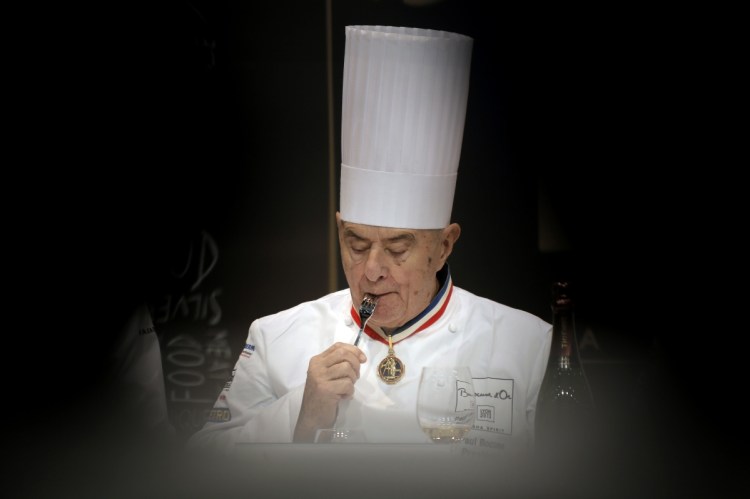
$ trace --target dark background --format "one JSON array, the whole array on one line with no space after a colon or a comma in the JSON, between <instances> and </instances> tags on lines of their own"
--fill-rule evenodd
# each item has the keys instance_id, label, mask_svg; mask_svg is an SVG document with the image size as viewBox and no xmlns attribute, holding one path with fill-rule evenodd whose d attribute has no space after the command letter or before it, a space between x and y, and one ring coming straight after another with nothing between
<instances>
[{"instance_id":1,"label":"dark background","mask_svg":"<svg viewBox=\"0 0 750 499\"><path fill-rule=\"evenodd\" d=\"M624 455L621 467L643 481L671 487L673 478L701 470L720 481L731 471L744 424L735 405L742 341L731 318L743 308L719 281L739 275L736 211L738 180L721 144L734 134L712 112L732 104L723 91L724 44L715 18L703 12L652 7L522 7L488 2L447 0L420 7L395 0L332 1L335 166L340 165L339 123L345 25L358 24L402 25L454 31L474 37L470 93L453 218L464 230L450 262L455 285L550 320L550 283L563 279L571 281L577 305L578 334L587 373L609 429L608 455ZM108 388L109 350L132 308L143 300L158 308L166 297L186 294L196 275L178 277L172 272L206 233L218 244L218 260L199 292L220 292L221 322L235 361L252 320L328 293L328 140L326 42L326 2L213 2L193 0L153 5L132 4L73 13L28 32L23 40L36 51L23 64L42 73L20 104L35 103L24 115L41 141L31 141L18 168L33 191L16 210L28 215L16 234L28 268L21 267L24 293L34 303L21 317L35 327L16 336L27 351L40 352L36 368L16 387L24 396L29 386L44 387L44 403L81 422L78 402L96 401ZM35 430L50 417L45 409L22 418ZM189 320L194 334L210 329L202 320ZM192 312L166 320L178 328Z\"/></svg>"}]
</instances>

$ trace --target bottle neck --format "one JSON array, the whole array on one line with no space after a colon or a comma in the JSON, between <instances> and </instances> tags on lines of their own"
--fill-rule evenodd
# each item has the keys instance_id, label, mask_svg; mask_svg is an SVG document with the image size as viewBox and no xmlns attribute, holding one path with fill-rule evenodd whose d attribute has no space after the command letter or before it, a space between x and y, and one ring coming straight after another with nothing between
<instances>
[{"instance_id":1,"label":"bottle neck","mask_svg":"<svg viewBox=\"0 0 750 499\"><path fill-rule=\"evenodd\" d=\"M566 370L576 368L580 365L576 340L574 319L572 310L566 310L562 309L556 311L554 317L553 328L552 351L549 359L557 368Z\"/></svg>"}]
</instances>

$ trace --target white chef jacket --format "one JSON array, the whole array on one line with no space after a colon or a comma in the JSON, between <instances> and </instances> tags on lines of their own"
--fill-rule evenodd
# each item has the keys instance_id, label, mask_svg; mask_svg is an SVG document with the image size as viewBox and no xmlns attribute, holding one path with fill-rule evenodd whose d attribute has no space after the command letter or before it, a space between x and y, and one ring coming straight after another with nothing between
<instances>
[{"instance_id":1,"label":"white chef jacket","mask_svg":"<svg viewBox=\"0 0 750 499\"><path fill-rule=\"evenodd\" d=\"M336 427L364 429L368 443L421 443L429 441L418 425L416 414L417 390L422 367L430 365L469 365L476 391L477 417L473 428L465 440L466 445L482 448L528 450L533 443L535 408L550 349L551 326L536 316L477 296L450 283L450 292L439 317L425 328L394 345L395 354L405 365L404 377L397 384L387 385L377 374L378 363L388 355L388 345L363 334L358 345L368 358L361 368L352 400L340 402ZM291 442L301 405L309 360L336 342L353 343L359 329L348 288L278 313L255 320L251 325L247 342L204 427L191 438L190 446L204 444L229 451L238 442Z\"/></svg>"}]
</instances>

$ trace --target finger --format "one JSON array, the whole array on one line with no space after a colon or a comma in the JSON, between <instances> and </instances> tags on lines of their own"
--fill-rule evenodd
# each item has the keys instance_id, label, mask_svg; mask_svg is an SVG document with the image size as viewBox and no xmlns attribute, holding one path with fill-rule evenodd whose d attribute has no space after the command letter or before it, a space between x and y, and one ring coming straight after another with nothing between
<instances>
[{"instance_id":1,"label":"finger","mask_svg":"<svg viewBox=\"0 0 750 499\"><path fill-rule=\"evenodd\" d=\"M323 371L341 363L348 363L353 369L358 370L360 364L359 357L354 356L352 352L342 349L336 349L334 350L327 351L311 358L309 364L309 369L313 371Z\"/></svg>"},{"instance_id":2,"label":"finger","mask_svg":"<svg viewBox=\"0 0 750 499\"><path fill-rule=\"evenodd\" d=\"M357 378L346 362L331 369L308 376L305 387L304 401L309 405L315 400L319 401L337 399L354 393L354 384Z\"/></svg>"},{"instance_id":3,"label":"finger","mask_svg":"<svg viewBox=\"0 0 750 499\"><path fill-rule=\"evenodd\" d=\"M352 367L354 369L358 371L359 365L363 362L364 354L358 348L351 345L338 344L335 345L323 354L322 359L326 366L327 367L343 362L348 362Z\"/></svg>"},{"instance_id":4,"label":"finger","mask_svg":"<svg viewBox=\"0 0 750 499\"><path fill-rule=\"evenodd\" d=\"M360 376L360 367L359 362L355 359L348 358L331 365L324 359L314 359L310 362L307 375L309 380L313 380L316 385L324 384L328 381L344 378L349 378L352 383L357 381Z\"/></svg>"},{"instance_id":5,"label":"finger","mask_svg":"<svg viewBox=\"0 0 750 499\"><path fill-rule=\"evenodd\" d=\"M355 383L360 377L359 373L359 369L353 369L351 365L347 362L342 362L330 367L327 371L327 376L329 380L337 380L347 378L352 382L350 383Z\"/></svg>"},{"instance_id":6,"label":"finger","mask_svg":"<svg viewBox=\"0 0 750 499\"><path fill-rule=\"evenodd\" d=\"M348 359L329 366L325 361L311 361L308 371L308 378L314 380L319 384L332 380L348 377L353 382L360 378L359 362Z\"/></svg>"},{"instance_id":7,"label":"finger","mask_svg":"<svg viewBox=\"0 0 750 499\"><path fill-rule=\"evenodd\" d=\"M358 359L360 363L366 362L367 358L363 351L357 347L353 345L341 342L337 342L332 345L322 354L326 356L330 354L343 354L343 352L348 352L353 355Z\"/></svg>"}]
</instances>

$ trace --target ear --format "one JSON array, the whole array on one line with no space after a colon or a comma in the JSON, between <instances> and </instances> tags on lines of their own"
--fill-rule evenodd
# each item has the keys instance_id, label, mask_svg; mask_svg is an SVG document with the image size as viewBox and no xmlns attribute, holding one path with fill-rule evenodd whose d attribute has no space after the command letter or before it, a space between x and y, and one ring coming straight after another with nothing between
<instances>
[{"instance_id":1,"label":"ear","mask_svg":"<svg viewBox=\"0 0 750 499\"><path fill-rule=\"evenodd\" d=\"M339 211L336 211L335 216L336 224L339 236L341 235L342 231L343 222Z\"/></svg>"},{"instance_id":2,"label":"ear","mask_svg":"<svg viewBox=\"0 0 750 499\"><path fill-rule=\"evenodd\" d=\"M441 250L440 257L441 267L444 265L452 251L455 244L459 238L461 233L461 227L456 223L452 223L441 230L440 240Z\"/></svg>"}]
</instances>

